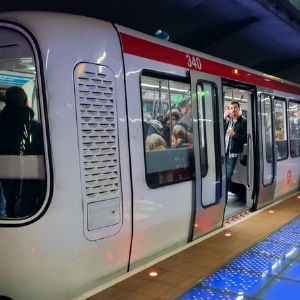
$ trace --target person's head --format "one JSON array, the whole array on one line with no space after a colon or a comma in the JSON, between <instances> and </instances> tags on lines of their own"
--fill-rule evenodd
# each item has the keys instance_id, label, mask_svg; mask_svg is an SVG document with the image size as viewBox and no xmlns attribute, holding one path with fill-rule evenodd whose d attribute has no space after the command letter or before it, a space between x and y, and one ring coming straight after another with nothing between
<instances>
[{"instance_id":1,"label":"person's head","mask_svg":"<svg viewBox=\"0 0 300 300\"><path fill-rule=\"evenodd\" d=\"M27 103L28 99L26 94L24 90L20 87L16 86L13 86L6 90L5 98L6 106L16 108L23 107L27 106Z\"/></svg>"},{"instance_id":2,"label":"person's head","mask_svg":"<svg viewBox=\"0 0 300 300\"><path fill-rule=\"evenodd\" d=\"M160 134L163 128L163 126L161 122L155 119L150 119L148 123L149 123L149 128L148 135L153 134L151 133L155 133Z\"/></svg>"},{"instance_id":3,"label":"person's head","mask_svg":"<svg viewBox=\"0 0 300 300\"><path fill-rule=\"evenodd\" d=\"M192 107L190 99L186 99L181 103L180 107L181 105L181 113L185 115L193 113L192 112Z\"/></svg>"},{"instance_id":4,"label":"person's head","mask_svg":"<svg viewBox=\"0 0 300 300\"><path fill-rule=\"evenodd\" d=\"M237 119L240 115L240 106L239 102L235 101L232 101L229 106L229 108L230 114L233 119Z\"/></svg>"},{"instance_id":5,"label":"person's head","mask_svg":"<svg viewBox=\"0 0 300 300\"><path fill-rule=\"evenodd\" d=\"M146 138L145 144L146 146L146 150L152 151L155 150L163 150L166 148L166 144L165 140L159 135L154 133L150 135Z\"/></svg>"},{"instance_id":6,"label":"person's head","mask_svg":"<svg viewBox=\"0 0 300 300\"><path fill-rule=\"evenodd\" d=\"M170 125L171 123L173 128L177 123L180 118L180 114L178 110L172 109L171 114L170 114L169 110L167 113L165 117L165 123L169 125Z\"/></svg>"},{"instance_id":7,"label":"person's head","mask_svg":"<svg viewBox=\"0 0 300 300\"><path fill-rule=\"evenodd\" d=\"M282 128L284 124L282 123L284 123L283 116L282 112L276 112L275 115L275 128L277 129Z\"/></svg>"},{"instance_id":8,"label":"person's head","mask_svg":"<svg viewBox=\"0 0 300 300\"><path fill-rule=\"evenodd\" d=\"M177 138L181 139L185 141L186 140L186 136L187 132L185 128L184 127L180 125L176 125L176 127L175 125L172 131L172 135L173 134L175 138Z\"/></svg>"},{"instance_id":9,"label":"person's head","mask_svg":"<svg viewBox=\"0 0 300 300\"><path fill-rule=\"evenodd\" d=\"M283 120L283 113L281 112L276 112L275 115L275 119L282 120Z\"/></svg>"}]
</instances>

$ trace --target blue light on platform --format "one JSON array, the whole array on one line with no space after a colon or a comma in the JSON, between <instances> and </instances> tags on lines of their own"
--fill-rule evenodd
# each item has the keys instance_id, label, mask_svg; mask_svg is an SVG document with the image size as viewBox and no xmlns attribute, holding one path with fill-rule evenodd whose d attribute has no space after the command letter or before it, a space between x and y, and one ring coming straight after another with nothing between
<instances>
[{"instance_id":1,"label":"blue light on platform","mask_svg":"<svg viewBox=\"0 0 300 300\"><path fill-rule=\"evenodd\" d=\"M262 274L257 274L245 271L234 270L223 268L211 276L206 279L202 281L203 286L207 286L208 287L233 293L237 295L244 296L252 296L258 292L270 279L266 276Z\"/></svg>"},{"instance_id":2,"label":"blue light on platform","mask_svg":"<svg viewBox=\"0 0 300 300\"><path fill-rule=\"evenodd\" d=\"M258 243L233 260L213 274L207 277L176 299L181 300L198 300L207 299L211 300L220 299L233 299L237 300L248 299L273 300L292 299L300 299L300 217L297 217L290 223L284 226L264 240Z\"/></svg>"},{"instance_id":3,"label":"blue light on platform","mask_svg":"<svg viewBox=\"0 0 300 300\"><path fill-rule=\"evenodd\" d=\"M269 300L282 300L287 299L285 300L292 299L290 300L296 299L300 299L300 283L291 281L276 279L272 282L272 283L260 297L260 299Z\"/></svg>"},{"instance_id":4,"label":"blue light on platform","mask_svg":"<svg viewBox=\"0 0 300 300\"><path fill-rule=\"evenodd\" d=\"M300 262L293 262L295 263L291 263L284 273L283 273L281 277L283 277L294 280L298 280L300 285Z\"/></svg>"}]
</instances>

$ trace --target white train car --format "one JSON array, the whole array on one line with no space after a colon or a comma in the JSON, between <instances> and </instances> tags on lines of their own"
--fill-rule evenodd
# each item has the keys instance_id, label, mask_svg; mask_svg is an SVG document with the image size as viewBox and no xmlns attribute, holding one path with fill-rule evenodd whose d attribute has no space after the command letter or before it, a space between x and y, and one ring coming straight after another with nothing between
<instances>
[{"instance_id":1,"label":"white train car","mask_svg":"<svg viewBox=\"0 0 300 300\"><path fill-rule=\"evenodd\" d=\"M225 219L244 210L260 208L298 190L300 182L300 86L161 40L118 26L91 18L55 13L11 12L0 14L0 91L5 103L0 114L0 179L1 183L0 222L0 295L16 299L72 299L162 255L221 227ZM223 107L232 100L238 100L247 119L247 138L243 159L239 157L233 178L238 190L244 193L245 202L237 205L226 196ZM11 93L22 89L27 97L26 112L30 106L30 117L24 121L25 135L21 138L6 124L17 124L18 114L11 119L4 119L13 102ZM172 131L180 117L185 125L187 140L182 147L174 147ZM154 133L164 139L160 150L150 149L148 136ZM10 141L2 139L8 134L20 142L17 150L8 150Z\"/></svg>"}]
</instances>

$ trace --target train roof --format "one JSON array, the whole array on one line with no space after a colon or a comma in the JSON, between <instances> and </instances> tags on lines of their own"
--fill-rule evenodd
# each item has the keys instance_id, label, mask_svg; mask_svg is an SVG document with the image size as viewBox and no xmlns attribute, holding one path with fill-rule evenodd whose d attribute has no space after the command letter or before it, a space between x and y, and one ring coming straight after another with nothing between
<instances>
[{"instance_id":1,"label":"train roof","mask_svg":"<svg viewBox=\"0 0 300 300\"><path fill-rule=\"evenodd\" d=\"M175 65L182 67L215 75L225 78L271 89L280 90L288 93L300 95L300 85L289 81L242 66L192 49L139 32L119 25L115 25L120 34L124 53L130 54L158 61ZM71 21L73 25L78 23L78 30L84 30L83 23L92 26L107 26L111 23L97 19L79 15L54 12L19 11L17 12L6 12L0 14L3 19L9 20L18 21L25 26L28 24L32 29L35 25L41 27L41 21L44 25L47 18L47 24L51 23L55 26L59 26L56 24L67 24L68 21ZM57 20L63 21L57 23Z\"/></svg>"},{"instance_id":2,"label":"train roof","mask_svg":"<svg viewBox=\"0 0 300 300\"><path fill-rule=\"evenodd\" d=\"M123 45L124 52L130 54L169 63L188 68L192 70L200 71L223 77L229 79L263 87L280 90L290 93L300 95L300 85L280 78L272 75L268 74L221 59L189 48L150 36L122 26L117 25ZM186 55L193 56L200 59L201 63L201 69L195 64L190 67L187 64Z\"/></svg>"}]
</instances>

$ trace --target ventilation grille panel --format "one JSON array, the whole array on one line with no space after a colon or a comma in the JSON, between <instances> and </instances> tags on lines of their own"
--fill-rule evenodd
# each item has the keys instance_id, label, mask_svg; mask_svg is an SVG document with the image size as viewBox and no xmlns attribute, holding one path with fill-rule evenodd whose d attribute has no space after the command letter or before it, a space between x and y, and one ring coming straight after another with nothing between
<instances>
[{"instance_id":1,"label":"ventilation grille panel","mask_svg":"<svg viewBox=\"0 0 300 300\"><path fill-rule=\"evenodd\" d=\"M114 95L114 77L112 72L108 67L92 64L82 63L77 65L74 72L75 87L77 110L77 116L79 140L79 145L81 157L81 174L84 191L84 195L87 200L103 200L118 197L120 188L119 171L118 136L117 125L116 102Z\"/></svg>"}]
</instances>

